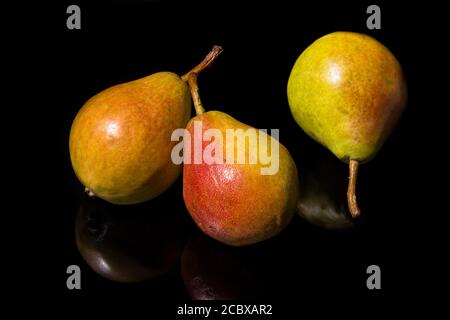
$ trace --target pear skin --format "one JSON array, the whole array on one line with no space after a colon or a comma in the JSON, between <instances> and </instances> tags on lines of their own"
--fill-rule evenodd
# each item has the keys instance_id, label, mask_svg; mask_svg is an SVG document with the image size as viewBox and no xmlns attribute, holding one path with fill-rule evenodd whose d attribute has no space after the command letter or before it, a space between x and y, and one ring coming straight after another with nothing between
<instances>
[{"instance_id":1,"label":"pear skin","mask_svg":"<svg viewBox=\"0 0 450 320\"><path fill-rule=\"evenodd\" d=\"M274 175L261 175L261 169L263 165L259 157L255 163L236 164L238 149L245 150L246 159L249 159L249 154L255 146L248 141L239 140L234 136L234 164L227 163L225 158L227 146L225 138L223 142L223 164L209 164L204 161L195 165L193 152L191 152L191 162L185 160L183 174L183 195L186 206L193 219L201 230L212 238L229 245L238 246L253 244L273 237L287 226L294 214L299 194L299 186L297 168L287 149L272 137L265 135L271 151L276 143L279 147L279 169ZM225 113L217 111L210 111L205 113L199 114L190 121L187 128L193 140L194 134L194 121L201 121L203 132L209 129L216 129L220 131L223 137L226 137L226 129L241 129L245 131L253 128L238 121ZM211 143L203 140L202 151Z\"/></svg>"},{"instance_id":2,"label":"pear skin","mask_svg":"<svg viewBox=\"0 0 450 320\"><path fill-rule=\"evenodd\" d=\"M366 35L348 32L335 32L318 39L300 55L291 72L288 83L288 100L294 118L306 133L333 152L338 158L347 162L350 158L362 162L370 160L377 152L397 122L404 108L407 94L401 67L394 55L384 46L374 39Z\"/></svg>"},{"instance_id":3,"label":"pear skin","mask_svg":"<svg viewBox=\"0 0 450 320\"><path fill-rule=\"evenodd\" d=\"M174 182L181 172L181 166L171 162L171 150L175 143L171 141L172 131L186 125L191 115L191 99L188 85L176 74L169 72L160 72L137 80L114 86L105 90L88 100L78 113L72 125L70 135L70 156L75 173L83 185L96 196L114 204L132 204L150 200L163 192Z\"/></svg>"}]
</instances>

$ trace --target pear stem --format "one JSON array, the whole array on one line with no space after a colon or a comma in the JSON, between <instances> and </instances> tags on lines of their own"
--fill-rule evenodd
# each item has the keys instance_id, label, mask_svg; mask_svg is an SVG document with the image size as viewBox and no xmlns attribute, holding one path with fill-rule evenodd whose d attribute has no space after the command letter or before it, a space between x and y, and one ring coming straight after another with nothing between
<instances>
[{"instance_id":1,"label":"pear stem","mask_svg":"<svg viewBox=\"0 0 450 320\"><path fill-rule=\"evenodd\" d=\"M190 74L194 74L193 73L197 74L201 72L211 64L219 55L223 50L222 46L215 45L212 49L203 60L202 62L201 62L187 73L182 76L181 75L181 80L188 81Z\"/></svg>"},{"instance_id":2,"label":"pear stem","mask_svg":"<svg viewBox=\"0 0 450 320\"><path fill-rule=\"evenodd\" d=\"M194 105L195 109L197 115L203 114L205 111L202 105L199 93L197 78L198 74L206 68L211 65L211 64L218 56L223 50L223 48L219 46L215 45L212 49L203 60L195 67L187 73L182 76L181 79L187 82L190 90Z\"/></svg>"},{"instance_id":3,"label":"pear stem","mask_svg":"<svg viewBox=\"0 0 450 320\"><path fill-rule=\"evenodd\" d=\"M195 111L196 111L196 115L200 115L204 113L205 111L202 105L201 99L200 98L198 85L197 80L197 73L191 73L187 79L194 105Z\"/></svg>"},{"instance_id":4,"label":"pear stem","mask_svg":"<svg viewBox=\"0 0 450 320\"><path fill-rule=\"evenodd\" d=\"M349 209L352 217L355 218L359 217L360 213L360 210L357 204L356 193L356 185L358 170L359 162L351 159L349 162L349 181L347 195Z\"/></svg>"}]
</instances>

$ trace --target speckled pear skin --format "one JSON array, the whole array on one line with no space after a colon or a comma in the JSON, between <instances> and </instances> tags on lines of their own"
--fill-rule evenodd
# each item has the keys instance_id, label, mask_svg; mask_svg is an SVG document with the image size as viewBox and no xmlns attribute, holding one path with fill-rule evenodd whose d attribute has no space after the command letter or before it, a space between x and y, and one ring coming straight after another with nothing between
<instances>
[{"instance_id":1,"label":"speckled pear skin","mask_svg":"<svg viewBox=\"0 0 450 320\"><path fill-rule=\"evenodd\" d=\"M329 149L340 159L346 162L351 159L363 162L373 158L395 126L406 104L407 90L400 64L390 51L376 40L366 35L348 32L336 32L321 37L312 44L300 55L291 72L288 83L287 91L290 108L296 121L308 135Z\"/></svg>"},{"instance_id":2,"label":"speckled pear skin","mask_svg":"<svg viewBox=\"0 0 450 320\"><path fill-rule=\"evenodd\" d=\"M174 182L181 172L181 165L175 165L171 160L171 151L176 142L171 141L171 135L174 129L185 127L191 115L191 99L188 85L177 75L170 72L160 72L137 80L114 86L105 90L88 100L78 113L72 125L70 135L70 155L73 168L81 183L92 191L98 197L115 204L132 204L147 201L161 194Z\"/></svg>"},{"instance_id":3,"label":"speckled pear skin","mask_svg":"<svg viewBox=\"0 0 450 320\"><path fill-rule=\"evenodd\" d=\"M257 164L207 164L203 162L199 164L187 164L185 159L183 174L183 195L186 206L193 219L201 230L211 237L223 243L234 246L250 245L273 237L286 227L294 215L299 194L299 186L297 168L288 150L272 137L269 146L275 143L279 144L279 171L273 175L261 175L261 164L258 157ZM240 122L225 113L217 111L210 111L194 117L189 123L187 129L194 138L193 125L194 121L202 121L202 129L217 128L225 138L226 129L240 129L246 130L251 127ZM235 163L237 155L237 141L235 137ZM250 145L247 143L245 149L248 156ZM227 147L224 139L223 156ZM210 142L203 142L203 148Z\"/></svg>"}]
</instances>

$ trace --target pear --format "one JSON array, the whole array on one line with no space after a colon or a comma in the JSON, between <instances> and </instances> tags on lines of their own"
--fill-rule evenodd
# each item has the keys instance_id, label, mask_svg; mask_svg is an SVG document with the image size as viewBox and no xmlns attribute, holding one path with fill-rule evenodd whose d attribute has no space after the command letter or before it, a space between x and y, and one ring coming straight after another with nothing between
<instances>
[{"instance_id":1,"label":"pear","mask_svg":"<svg viewBox=\"0 0 450 320\"><path fill-rule=\"evenodd\" d=\"M359 216L360 212L356 200L356 177L359 163L370 161L376 154L397 123L406 104L407 88L400 64L391 52L379 42L366 35L349 32L336 32L324 36L314 42L300 55L292 69L288 82L287 91L289 105L294 118L299 126L312 138L326 147L339 159L349 164L350 176L347 194L349 208L353 217Z\"/></svg>"},{"instance_id":2,"label":"pear","mask_svg":"<svg viewBox=\"0 0 450 320\"><path fill-rule=\"evenodd\" d=\"M192 74L189 80L197 116L191 119L186 128L190 134L184 137L185 150L191 150L184 157L183 182L183 195L186 206L194 221L203 232L213 238L223 243L234 246L250 245L273 237L287 226L294 214L299 194L299 186L297 168L288 150L274 138L261 131L258 141L251 143L250 139L239 139L237 135L233 136L232 140L226 139L227 131L240 129L244 132L259 132L255 129L220 111L214 111L204 112L200 99L196 82L196 74ZM195 145L194 136L198 135L202 136L210 129L215 130L220 136L224 137L222 145L222 154L215 154L220 161L209 162L205 160L195 163L195 151L186 147L186 145ZM270 158L278 149L278 169L269 174L263 174L266 162L258 151L262 149L261 141L266 141ZM200 146L204 155L211 144L204 140ZM246 155L244 163L239 162L239 154ZM233 159L227 155L229 150L233 151ZM201 133L194 132L201 124ZM253 162L249 160L254 155Z\"/></svg>"},{"instance_id":3,"label":"pear","mask_svg":"<svg viewBox=\"0 0 450 320\"><path fill-rule=\"evenodd\" d=\"M87 101L77 114L71 128L69 141L70 155L73 168L78 178L85 187L89 195L96 196L114 204L133 204L143 202L154 198L166 190L180 175L182 167L171 162L171 151L175 143L171 139L172 132L177 128L185 127L191 116L191 97L186 80L172 72L159 72L140 79L114 86L99 93ZM211 63L220 51L220 47L216 47L194 70L200 72Z\"/></svg>"}]
</instances>

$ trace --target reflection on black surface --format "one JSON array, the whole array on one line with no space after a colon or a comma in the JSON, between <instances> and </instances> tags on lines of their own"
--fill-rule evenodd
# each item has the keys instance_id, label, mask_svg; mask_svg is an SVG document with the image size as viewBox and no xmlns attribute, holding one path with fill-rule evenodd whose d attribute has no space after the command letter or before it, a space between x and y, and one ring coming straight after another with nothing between
<instances>
[{"instance_id":1,"label":"reflection on black surface","mask_svg":"<svg viewBox=\"0 0 450 320\"><path fill-rule=\"evenodd\" d=\"M313 163L302 167L301 175L301 184L302 188L299 201L297 207L297 211L299 215L310 223L326 229L347 229L353 226L347 207L347 198L346 194L348 179L348 168L330 153L320 153Z\"/></svg>"},{"instance_id":2,"label":"reflection on black surface","mask_svg":"<svg viewBox=\"0 0 450 320\"><path fill-rule=\"evenodd\" d=\"M224 245L199 233L189 241L184 250L181 261L181 272L183 280L190 297L195 300L215 300L248 299L257 298L260 293L259 283L256 278L257 274L253 270L248 253L253 248L238 248Z\"/></svg>"},{"instance_id":3,"label":"reflection on black surface","mask_svg":"<svg viewBox=\"0 0 450 320\"><path fill-rule=\"evenodd\" d=\"M187 239L186 232L185 220L180 219L180 215L172 212L164 212L156 205L152 211L152 202L143 205L133 206L115 206L96 199L85 199L77 213L75 230L77 247L83 258L93 270L104 277L117 282L137 282L152 279L165 273L175 266L179 259Z\"/></svg>"}]
</instances>

